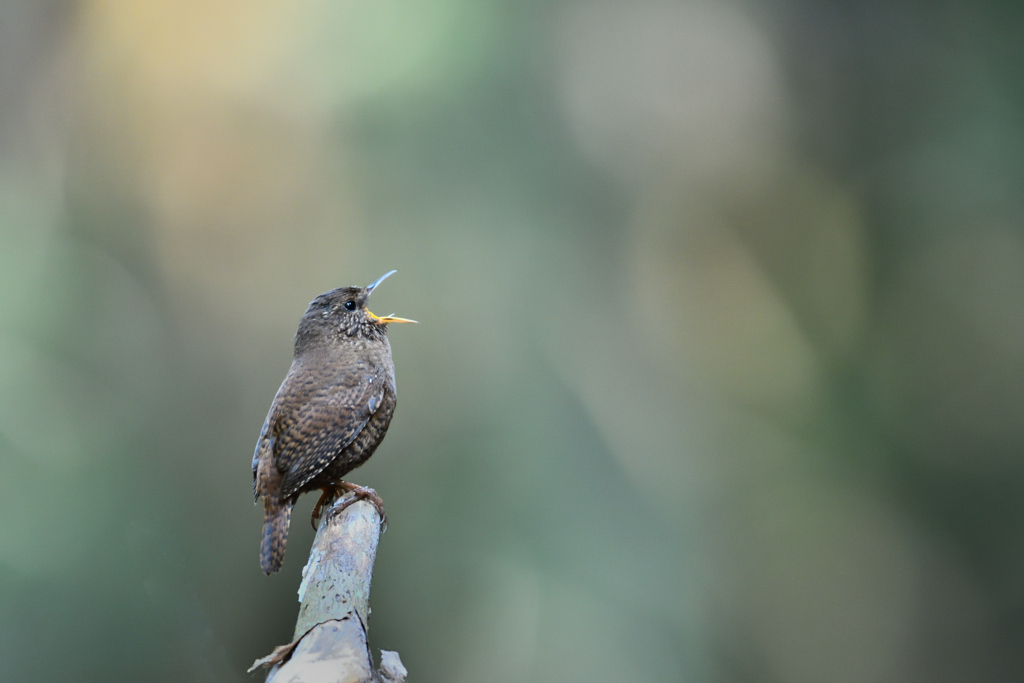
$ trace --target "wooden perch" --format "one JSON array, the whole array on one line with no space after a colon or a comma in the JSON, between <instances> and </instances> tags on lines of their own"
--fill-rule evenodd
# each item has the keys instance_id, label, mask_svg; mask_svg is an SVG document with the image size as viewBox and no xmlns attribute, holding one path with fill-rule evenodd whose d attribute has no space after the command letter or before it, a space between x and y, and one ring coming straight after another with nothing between
<instances>
[{"instance_id":1,"label":"wooden perch","mask_svg":"<svg viewBox=\"0 0 1024 683\"><path fill-rule=\"evenodd\" d=\"M382 651L380 670L374 670L367 639L370 587L374 562L381 529L381 522L375 506L361 499L334 517L326 512L320 522L298 592L301 605L292 642L278 648L270 655L254 662L250 672L261 666L272 666L266 679L268 683L403 683L407 673L397 653Z\"/></svg>"}]
</instances>

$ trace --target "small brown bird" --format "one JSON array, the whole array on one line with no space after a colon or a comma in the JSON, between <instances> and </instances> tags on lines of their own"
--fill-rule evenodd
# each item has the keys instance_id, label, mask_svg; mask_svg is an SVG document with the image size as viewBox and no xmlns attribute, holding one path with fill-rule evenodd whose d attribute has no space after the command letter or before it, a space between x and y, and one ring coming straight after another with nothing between
<instances>
[{"instance_id":1,"label":"small brown bird","mask_svg":"<svg viewBox=\"0 0 1024 683\"><path fill-rule=\"evenodd\" d=\"M383 440L396 406L394 367L387 332L388 323L411 323L415 321L389 316L379 317L368 311L365 304L373 291L393 270L366 287L343 287L321 294L311 302L297 329L292 366L276 395L262 429L253 458L254 496L264 502L264 524L260 555L261 568L268 575L279 570L283 560L291 510L301 493L320 489L323 493L313 512L314 527L325 503L343 490L357 493L350 502L366 497L378 507L382 520L386 520L382 501L373 490L342 481L344 475L367 460ZM343 509L335 505L334 514Z\"/></svg>"}]
</instances>

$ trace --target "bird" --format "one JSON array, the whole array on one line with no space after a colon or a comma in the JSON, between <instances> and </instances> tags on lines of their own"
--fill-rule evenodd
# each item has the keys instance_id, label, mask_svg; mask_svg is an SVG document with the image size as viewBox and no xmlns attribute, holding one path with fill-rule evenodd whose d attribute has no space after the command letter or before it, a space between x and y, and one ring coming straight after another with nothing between
<instances>
[{"instance_id":1,"label":"bird","mask_svg":"<svg viewBox=\"0 0 1024 683\"><path fill-rule=\"evenodd\" d=\"M296 331L292 364L273 401L258 438L252 462L254 500L263 504L264 521L260 551L260 566L267 576L278 571L283 561L292 508L302 492L322 491L311 517L314 528L325 504L344 490L356 493L330 509L332 515L361 498L369 499L377 508L383 524L387 524L382 501L374 490L341 480L343 476L366 461L381 443L390 424L396 405L395 372L387 332L389 323L416 323L404 318L374 315L367 308L368 298L382 281L397 271L390 271L366 287L340 287L317 296L309 305Z\"/></svg>"}]
</instances>

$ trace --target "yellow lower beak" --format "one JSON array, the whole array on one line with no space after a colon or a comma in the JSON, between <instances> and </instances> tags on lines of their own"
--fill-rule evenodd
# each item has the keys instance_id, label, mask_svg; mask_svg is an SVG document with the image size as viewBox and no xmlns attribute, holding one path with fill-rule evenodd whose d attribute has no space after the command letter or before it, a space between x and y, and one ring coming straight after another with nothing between
<instances>
[{"instance_id":1,"label":"yellow lower beak","mask_svg":"<svg viewBox=\"0 0 1024 683\"><path fill-rule=\"evenodd\" d=\"M368 310L367 311L367 315L378 324L397 323L417 323L418 321L396 317L389 315L390 316L379 317Z\"/></svg>"}]
</instances>

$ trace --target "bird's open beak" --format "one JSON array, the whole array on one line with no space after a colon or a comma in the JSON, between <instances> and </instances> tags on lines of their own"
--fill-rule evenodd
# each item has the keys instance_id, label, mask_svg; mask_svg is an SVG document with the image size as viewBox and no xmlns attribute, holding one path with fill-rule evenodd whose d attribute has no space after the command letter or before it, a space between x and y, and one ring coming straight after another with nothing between
<instances>
[{"instance_id":1,"label":"bird's open beak","mask_svg":"<svg viewBox=\"0 0 1024 683\"><path fill-rule=\"evenodd\" d=\"M368 295L384 280L398 271L392 270L379 278L371 284L366 287L367 295Z\"/></svg>"},{"instance_id":2,"label":"bird's open beak","mask_svg":"<svg viewBox=\"0 0 1024 683\"><path fill-rule=\"evenodd\" d=\"M367 310L367 315L378 324L395 323L418 323L418 321L396 317L392 315L379 317Z\"/></svg>"},{"instance_id":3,"label":"bird's open beak","mask_svg":"<svg viewBox=\"0 0 1024 683\"><path fill-rule=\"evenodd\" d=\"M380 317L367 310L367 315L378 324L397 323L417 323L417 321L396 317L392 315ZM367 287L366 290L368 295L385 279L398 271L392 270L381 277Z\"/></svg>"}]
</instances>

